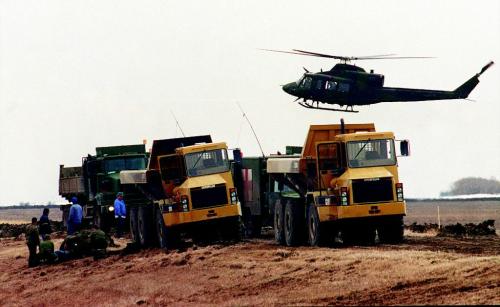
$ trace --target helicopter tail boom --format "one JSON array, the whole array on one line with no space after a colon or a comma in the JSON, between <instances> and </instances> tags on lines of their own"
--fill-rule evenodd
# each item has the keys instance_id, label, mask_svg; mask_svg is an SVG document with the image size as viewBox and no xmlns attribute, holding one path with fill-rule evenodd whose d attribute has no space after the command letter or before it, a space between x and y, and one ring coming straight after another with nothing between
<instances>
[{"instance_id":1,"label":"helicopter tail boom","mask_svg":"<svg viewBox=\"0 0 500 307\"><path fill-rule=\"evenodd\" d=\"M491 61L481 69L481 71L472 77L463 84L453 91L457 97L457 98L462 99L467 98L471 91L476 87L479 82L479 76L483 74L487 69L491 67L494 63L495 62Z\"/></svg>"}]
</instances>

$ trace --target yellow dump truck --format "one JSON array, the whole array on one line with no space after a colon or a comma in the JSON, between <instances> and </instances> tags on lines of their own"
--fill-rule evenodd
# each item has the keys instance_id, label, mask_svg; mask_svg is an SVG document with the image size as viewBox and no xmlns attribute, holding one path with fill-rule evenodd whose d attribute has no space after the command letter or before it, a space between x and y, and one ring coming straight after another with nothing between
<instances>
[{"instance_id":1,"label":"yellow dump truck","mask_svg":"<svg viewBox=\"0 0 500 307\"><path fill-rule=\"evenodd\" d=\"M139 189L144 195L144 203L130 207L130 228L134 240L144 247L156 242L163 248L167 248L177 243L182 232L197 238L207 235L217 235L227 239L238 239L240 232L240 221L241 211L232 177L226 143L213 143L210 136L200 136L161 140L155 140L152 147L148 165L146 170L124 171L120 173L120 179L126 195L127 188Z\"/></svg>"},{"instance_id":2,"label":"yellow dump truck","mask_svg":"<svg viewBox=\"0 0 500 307\"><path fill-rule=\"evenodd\" d=\"M337 242L347 244L372 244L378 235L379 242L396 243L403 239L403 217L406 213L402 184L399 179L395 144L399 143L400 155L409 155L409 141L396 141L393 132L376 132L374 124L344 124L342 120L340 124L310 126L306 141L299 154L272 155L268 157L248 158L241 158L241 179L238 183L243 209L252 218L246 218L254 228L252 233L258 233L260 225L270 224L274 226L275 238L278 243L290 246L297 245L304 241L313 246Z\"/></svg>"}]
</instances>

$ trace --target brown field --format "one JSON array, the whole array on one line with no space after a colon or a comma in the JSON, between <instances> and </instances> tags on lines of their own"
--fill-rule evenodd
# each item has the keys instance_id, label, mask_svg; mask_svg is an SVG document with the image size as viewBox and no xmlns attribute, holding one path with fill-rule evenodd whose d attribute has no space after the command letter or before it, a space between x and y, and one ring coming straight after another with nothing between
<instances>
[{"instance_id":1,"label":"brown field","mask_svg":"<svg viewBox=\"0 0 500 307\"><path fill-rule=\"evenodd\" d=\"M439 205L441 220L442 225L458 223L478 223L488 219L492 219L496 221L500 229L500 200L493 201L431 201L407 202L407 215L405 218L405 224L409 224L416 222L420 224L427 223L437 223L437 208ZM0 223L29 223L32 217L41 217L42 209L38 208L36 209L0 209ZM57 207L50 209L50 219L58 221L62 221L62 213Z\"/></svg>"},{"instance_id":2,"label":"brown field","mask_svg":"<svg viewBox=\"0 0 500 307\"><path fill-rule=\"evenodd\" d=\"M0 223L5 223L18 224L27 223L31 222L31 218L35 216L38 220L42 214L43 209L39 208L34 209L0 209ZM57 208L51 208L49 214L50 220L61 221L62 219L62 212Z\"/></svg>"},{"instance_id":3,"label":"brown field","mask_svg":"<svg viewBox=\"0 0 500 307\"><path fill-rule=\"evenodd\" d=\"M27 249L22 239L0 239L0 305L13 306L40 305L96 305L100 306L121 305L129 306L136 305L221 305L225 306L256 305L389 305L500 304L500 238L495 236L470 238L436 237L430 234L415 234L407 232L404 244L324 248L299 247L289 248L278 246L269 238L248 240L234 245L190 246L181 250L166 252L155 248L128 255L120 255L118 247L108 258L96 261L89 258L74 260L55 265L27 268ZM443 216L443 204L439 202L443 220L465 223L494 218L496 216L484 216L484 212L498 212L492 203L484 207L451 206L452 210ZM419 222L435 222L430 204L418 206L409 203L407 223L419 218ZM123 248L128 241L121 238L117 243Z\"/></svg>"},{"instance_id":4,"label":"brown field","mask_svg":"<svg viewBox=\"0 0 500 307\"><path fill-rule=\"evenodd\" d=\"M479 223L485 220L492 219L496 221L497 228L500 228L500 200L496 200L494 201L433 201L411 202L407 202L407 215L405 218L405 224L410 224L416 221L418 224L429 223L437 223L437 219L438 205L440 210L441 224L443 225L459 223Z\"/></svg>"}]
</instances>

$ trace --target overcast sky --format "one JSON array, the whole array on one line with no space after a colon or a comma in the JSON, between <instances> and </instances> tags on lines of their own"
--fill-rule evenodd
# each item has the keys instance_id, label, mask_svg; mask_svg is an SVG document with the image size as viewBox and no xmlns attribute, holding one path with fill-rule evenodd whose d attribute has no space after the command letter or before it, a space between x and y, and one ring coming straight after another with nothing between
<instances>
[{"instance_id":1,"label":"overcast sky","mask_svg":"<svg viewBox=\"0 0 500 307\"><path fill-rule=\"evenodd\" d=\"M498 63L480 77L480 83L469 97L472 101L459 100L451 101L386 103L359 108L359 114L347 114L303 109L291 101L295 99L283 92L279 85L298 79L305 67L312 71L328 69L337 62L331 60L259 51L257 48L289 50L293 48L346 56L393 53L403 56L435 56L435 59L372 61L354 63L385 75L386 86L453 90L476 73L490 60L500 61L500 1L164 1L44 1L0 0L0 204L61 202L58 193L58 165L76 166L87 153L95 153L95 146L130 144L181 136L170 111L174 112L186 135L211 134L215 141L226 141L230 147L241 147L246 156L259 154L258 146L236 103L240 103L254 127L266 154L282 150L287 145L303 145L309 124L338 123L342 116L347 123L374 122L378 131L393 131L397 137L411 140L412 156L400 160L400 179L405 185L405 196L418 197L436 196L454 181L465 176L500 177L500 67Z\"/></svg>"}]
</instances>

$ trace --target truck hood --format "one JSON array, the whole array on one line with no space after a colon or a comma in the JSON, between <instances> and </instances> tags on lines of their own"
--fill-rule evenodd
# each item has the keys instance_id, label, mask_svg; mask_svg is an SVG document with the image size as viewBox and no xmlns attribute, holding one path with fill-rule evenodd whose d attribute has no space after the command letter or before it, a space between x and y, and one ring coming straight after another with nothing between
<instances>
[{"instance_id":1,"label":"truck hood","mask_svg":"<svg viewBox=\"0 0 500 307\"><path fill-rule=\"evenodd\" d=\"M382 178L393 177L393 174L383 167L370 167L368 168L359 168L349 169L343 174L338 178L342 180L354 179L377 178Z\"/></svg>"},{"instance_id":2,"label":"truck hood","mask_svg":"<svg viewBox=\"0 0 500 307\"><path fill-rule=\"evenodd\" d=\"M194 188L207 186L221 184L225 184L226 182L223 177L219 174L214 174L210 175L197 177L193 177L189 178L184 182L182 184L179 188Z\"/></svg>"}]
</instances>

